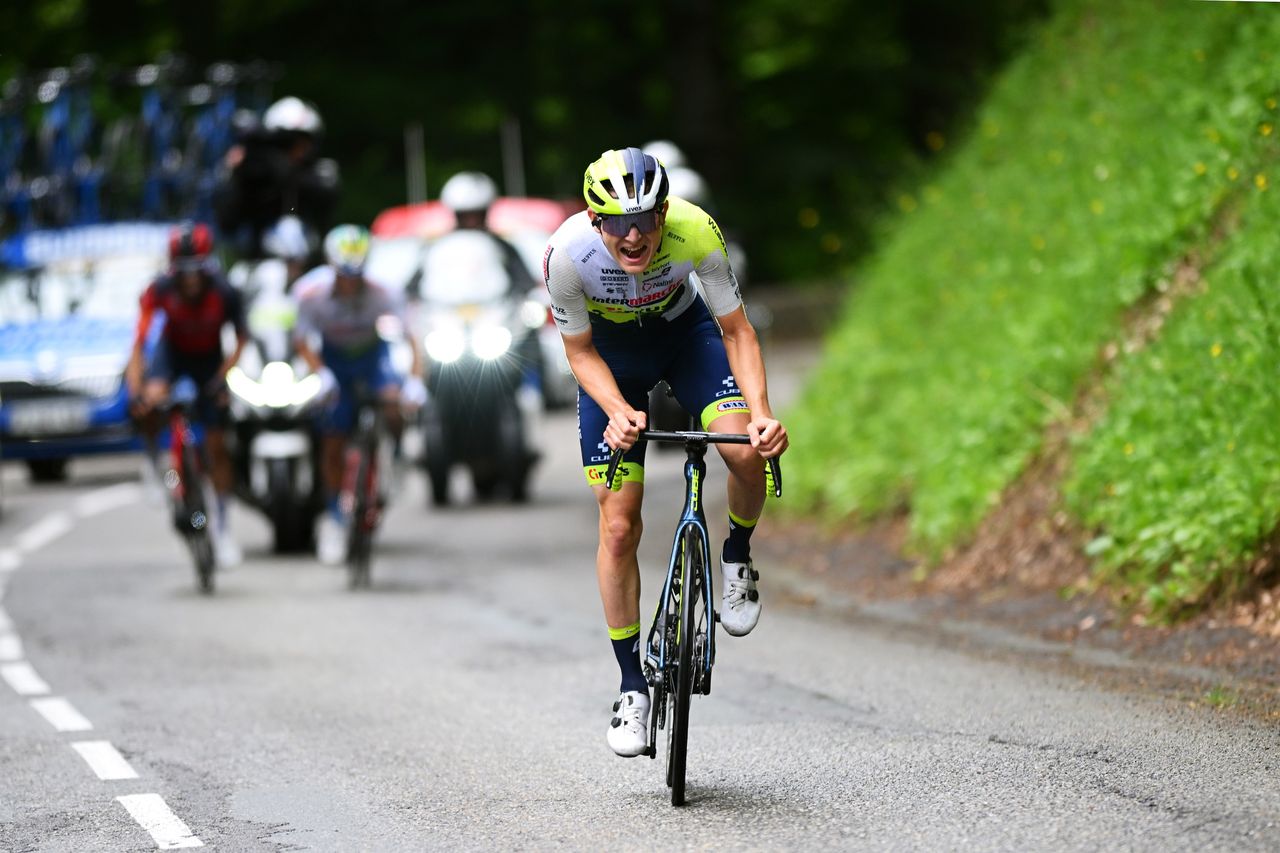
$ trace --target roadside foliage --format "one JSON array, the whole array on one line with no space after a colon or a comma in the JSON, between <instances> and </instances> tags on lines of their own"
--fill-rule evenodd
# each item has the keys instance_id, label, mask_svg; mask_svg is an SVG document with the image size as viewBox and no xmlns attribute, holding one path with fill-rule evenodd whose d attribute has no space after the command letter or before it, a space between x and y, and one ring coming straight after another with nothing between
<instances>
[{"instance_id":1,"label":"roadside foliage","mask_svg":"<svg viewBox=\"0 0 1280 853\"><path fill-rule=\"evenodd\" d=\"M1113 578L1155 590L1147 599L1158 608L1209 589L1203 582L1165 583L1213 561L1225 572L1253 550L1275 522L1278 468L1263 467L1269 413L1264 360L1274 358L1256 292L1268 290L1263 246L1276 240L1250 224L1267 220L1280 80L1272 72L1280 45L1280 14L1248 4L1066 0L995 84L966 135L930 182L899 196L899 213L885 227L878 250L856 274L856 285L817 371L791 416L796 448L789 461L797 504L835 519L910 511L910 546L932 560L966 538L1040 446L1047 426L1066 416L1106 342L1121 337L1126 310L1155 289L1199 245L1223 240L1210 234L1216 222L1247 229L1229 240L1207 294L1176 309L1169 335L1180 335L1186 348L1202 335L1207 363L1183 372L1175 338L1121 365L1109 385L1114 410L1077 446L1081 465L1071 479L1069 504L1099 534L1093 549ZM1255 423L1254 450L1243 451L1244 435L1228 450L1231 431ZM1144 459L1164 467L1165 480L1137 467ZM1214 484L1219 487L1215 515L1204 514Z\"/></svg>"}]
</instances>

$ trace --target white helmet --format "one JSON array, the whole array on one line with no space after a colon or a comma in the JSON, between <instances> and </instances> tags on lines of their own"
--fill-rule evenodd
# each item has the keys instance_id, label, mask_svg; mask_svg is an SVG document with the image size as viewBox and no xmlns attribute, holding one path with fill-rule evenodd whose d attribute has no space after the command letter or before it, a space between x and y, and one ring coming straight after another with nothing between
<instances>
[{"instance_id":1,"label":"white helmet","mask_svg":"<svg viewBox=\"0 0 1280 853\"><path fill-rule=\"evenodd\" d=\"M670 195L686 200L700 207L706 207L710 202L710 194L708 186L703 178L693 170L685 167L667 168Z\"/></svg>"},{"instance_id":2,"label":"white helmet","mask_svg":"<svg viewBox=\"0 0 1280 853\"><path fill-rule=\"evenodd\" d=\"M461 172L450 178L444 185L441 192L440 201L447 207L456 213L475 212L485 211L493 204L497 197L497 188L494 182L485 174L478 172Z\"/></svg>"},{"instance_id":3,"label":"white helmet","mask_svg":"<svg viewBox=\"0 0 1280 853\"><path fill-rule=\"evenodd\" d=\"M683 153L674 143L668 140L655 140L644 145L642 149L645 153L658 159L667 170L686 167L686 161Z\"/></svg>"},{"instance_id":4,"label":"white helmet","mask_svg":"<svg viewBox=\"0 0 1280 853\"><path fill-rule=\"evenodd\" d=\"M317 110L310 104L296 97L290 96L278 100L267 109L263 117L263 128L271 132L290 132L317 135L323 131L323 123Z\"/></svg>"},{"instance_id":5,"label":"white helmet","mask_svg":"<svg viewBox=\"0 0 1280 853\"><path fill-rule=\"evenodd\" d=\"M281 259L290 260L305 258L311 251L310 240L300 219L293 215L287 215L280 218L264 235L262 241L263 247L268 254Z\"/></svg>"}]
</instances>

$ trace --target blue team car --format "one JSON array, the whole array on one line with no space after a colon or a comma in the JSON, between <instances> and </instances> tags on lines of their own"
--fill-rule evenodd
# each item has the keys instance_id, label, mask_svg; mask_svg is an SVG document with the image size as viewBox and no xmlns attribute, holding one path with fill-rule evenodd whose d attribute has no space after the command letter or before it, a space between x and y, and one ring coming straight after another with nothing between
<instances>
[{"instance_id":1,"label":"blue team car","mask_svg":"<svg viewBox=\"0 0 1280 853\"><path fill-rule=\"evenodd\" d=\"M24 233L0 242L0 459L25 461L36 481L65 478L68 460L77 456L141 449L130 421L123 372L131 349L140 294L167 263L168 224L118 223Z\"/></svg>"}]
</instances>

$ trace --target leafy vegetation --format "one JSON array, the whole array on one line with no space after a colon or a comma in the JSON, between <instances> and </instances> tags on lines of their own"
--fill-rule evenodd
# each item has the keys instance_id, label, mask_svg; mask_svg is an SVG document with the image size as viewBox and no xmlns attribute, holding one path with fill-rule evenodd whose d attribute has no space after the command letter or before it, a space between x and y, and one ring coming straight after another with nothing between
<instances>
[{"instance_id":1,"label":"leafy vegetation","mask_svg":"<svg viewBox=\"0 0 1280 853\"><path fill-rule=\"evenodd\" d=\"M68 63L78 52L96 53L104 63L140 64L167 50L187 55L198 68L213 60L265 58L283 63L287 72L275 92L313 99L327 122L326 151L339 160L345 177L340 216L366 220L404 199L403 128L411 121L424 125L429 194L457 169L483 169L501 180L500 130L510 118L520 121L529 193L573 197L579 193L584 165L606 147L674 139L711 184L723 226L744 238L757 280L776 281L835 274L866 247L870 219L882 208L890 186L921 169L952 124L984 90L989 70L1007 55L1025 21L1041 13L1048 0L912 0L900 3L853 0L795 3L788 0L663 0L631 15L589 0L510 0L480 4L325 0L230 0L220 3L164 3L157 0L26 0L0 4L0 32L13 34L0 53L0 84L13 72Z\"/></svg>"},{"instance_id":2,"label":"leafy vegetation","mask_svg":"<svg viewBox=\"0 0 1280 853\"><path fill-rule=\"evenodd\" d=\"M1280 17L1242 4L1192 4L1163 0L1118 4L1092 0L1065 0L1028 49L1005 71L937 179L897 198L899 213L885 230L881 247L858 272L859 284L826 348L826 357L792 416L796 445L790 472L804 511L821 508L828 517L873 516L910 508L912 545L931 558L965 538L1037 449L1047 424L1066 413L1103 342L1118 334L1125 310L1169 274L1179 258L1202 239L1215 211L1254 186L1257 164L1273 144L1275 82L1267 70L1280 36ZM1100 456L1080 477L1076 504L1091 524L1110 528L1125 512L1137 485L1094 509L1088 507L1110 461ZM1155 460L1184 445L1145 443L1149 419L1112 428ZM1268 524L1265 508L1219 536L1238 545L1219 554L1224 561ZM1114 531L1116 561L1130 556L1128 532L1147 528L1137 523ZM1195 394L1195 381L1179 382L1178 394Z\"/></svg>"},{"instance_id":3,"label":"leafy vegetation","mask_svg":"<svg viewBox=\"0 0 1280 853\"><path fill-rule=\"evenodd\" d=\"M1271 187L1272 169L1262 169L1241 177L1251 191L1238 228L1204 278L1204 293L1181 305L1155 345L1122 361L1107 385L1112 401L1103 419L1075 448L1076 468L1067 485L1069 505L1091 527L1101 532L1089 547L1101 575L1158 616L1172 617L1236 589L1250 576L1240 569L1254 557L1280 517L1280 297L1275 282L1280 263L1280 206ZM1271 123L1260 126L1269 138Z\"/></svg>"}]
</instances>

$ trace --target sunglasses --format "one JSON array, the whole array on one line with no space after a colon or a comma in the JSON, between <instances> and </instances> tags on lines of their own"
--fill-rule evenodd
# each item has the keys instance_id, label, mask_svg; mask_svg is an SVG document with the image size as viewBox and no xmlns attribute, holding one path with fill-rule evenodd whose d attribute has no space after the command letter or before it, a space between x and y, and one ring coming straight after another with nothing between
<instances>
[{"instance_id":1,"label":"sunglasses","mask_svg":"<svg viewBox=\"0 0 1280 853\"><path fill-rule=\"evenodd\" d=\"M596 227L615 237L625 237L629 234L632 227L637 228L643 235L657 230L660 212L657 208L633 214L618 214L614 215L598 214L594 221Z\"/></svg>"}]
</instances>

